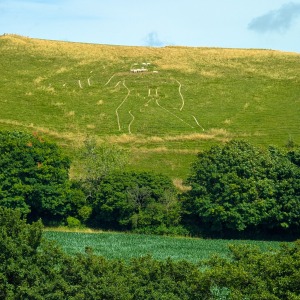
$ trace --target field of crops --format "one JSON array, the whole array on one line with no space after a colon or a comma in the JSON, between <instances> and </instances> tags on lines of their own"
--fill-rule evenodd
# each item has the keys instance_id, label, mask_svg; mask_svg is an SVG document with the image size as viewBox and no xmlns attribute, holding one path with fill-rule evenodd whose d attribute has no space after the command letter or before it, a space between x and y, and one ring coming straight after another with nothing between
<instances>
[{"instance_id":1,"label":"field of crops","mask_svg":"<svg viewBox=\"0 0 300 300\"><path fill-rule=\"evenodd\" d=\"M43 134L57 142L75 159L78 148L87 135L95 137L99 143L105 141L129 149L131 153L130 169L162 172L174 178L185 178L190 164L198 151L209 148L213 144L224 142L234 138L244 138L257 144L265 146L271 144L283 146L291 137L296 143L300 143L299 69L300 65L299 54L265 50L228 49L173 47L156 48L97 45L40 40L11 35L0 36L0 62L1 70L0 79L2 83L0 87L0 129L16 129ZM129 70L144 68L148 71L134 73Z\"/></svg>"},{"instance_id":2,"label":"field of crops","mask_svg":"<svg viewBox=\"0 0 300 300\"><path fill-rule=\"evenodd\" d=\"M56 241L66 252L71 254L80 253L84 253L85 247L89 247L93 248L94 253L109 258L118 258L127 260L133 257L140 257L148 254L152 255L155 259L163 260L169 257L175 260L187 260L193 262L208 258L212 255L217 254L223 256L228 255L228 244L247 244L256 246L265 251L278 248L281 243L274 241L231 240L186 238L134 234L116 233L86 233L72 232L44 231L44 238Z\"/></svg>"}]
</instances>

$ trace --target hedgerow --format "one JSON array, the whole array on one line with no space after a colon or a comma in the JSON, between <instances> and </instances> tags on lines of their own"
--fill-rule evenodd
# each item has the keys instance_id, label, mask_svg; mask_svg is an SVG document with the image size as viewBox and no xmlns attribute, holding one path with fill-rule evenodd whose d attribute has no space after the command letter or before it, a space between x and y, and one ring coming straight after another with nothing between
<instances>
[{"instance_id":1,"label":"hedgerow","mask_svg":"<svg viewBox=\"0 0 300 300\"><path fill-rule=\"evenodd\" d=\"M184 261L174 261L170 259L162 261L155 260L150 256L135 258L128 262L121 260L110 260L94 255L92 249L86 248L85 254L80 254L72 256L66 254L54 244L41 238L42 230L41 221L28 225L19 211L4 208L0 208L0 299L179 299L235 299L295 300L300 298L300 241L288 246L284 244L278 251L264 252L247 246L231 247L231 259L213 257L208 261L195 264Z\"/></svg>"}]
</instances>

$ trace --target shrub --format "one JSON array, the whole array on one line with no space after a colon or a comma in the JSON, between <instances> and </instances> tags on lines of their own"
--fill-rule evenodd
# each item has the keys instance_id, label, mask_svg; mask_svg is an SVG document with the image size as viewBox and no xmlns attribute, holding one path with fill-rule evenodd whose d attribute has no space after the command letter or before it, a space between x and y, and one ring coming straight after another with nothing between
<instances>
[{"instance_id":1,"label":"shrub","mask_svg":"<svg viewBox=\"0 0 300 300\"><path fill-rule=\"evenodd\" d=\"M66 222L67 220L67 226L70 228L77 228L81 227L81 223L80 220L77 219L77 218L70 216L68 216Z\"/></svg>"},{"instance_id":2,"label":"shrub","mask_svg":"<svg viewBox=\"0 0 300 300\"><path fill-rule=\"evenodd\" d=\"M169 259L162 261L156 260L149 256L134 258L127 262L120 260L109 260L93 254L92 249L86 247L86 253L71 256L66 254L51 242L42 239L42 226L41 222L26 224L19 211L0 207L0 299L131 299L200 299L217 299L246 300L250 299L279 300L295 300L300 298L300 242L282 246L279 250L270 252L262 252L257 248L252 248L246 245L230 247L231 254L230 258L213 257L207 261L197 264Z\"/></svg>"},{"instance_id":3,"label":"shrub","mask_svg":"<svg viewBox=\"0 0 300 300\"><path fill-rule=\"evenodd\" d=\"M96 226L104 226L112 228L125 229L135 229L148 228L147 230L161 226L171 227L179 225L181 216L181 206L177 198L174 186L168 177L151 173L144 172L140 173L134 172L125 172L121 173L114 173L106 177L99 183L96 193L96 197L91 204L93 208L92 220Z\"/></svg>"},{"instance_id":4,"label":"shrub","mask_svg":"<svg viewBox=\"0 0 300 300\"><path fill-rule=\"evenodd\" d=\"M40 136L19 132L14 132L0 131L0 206L11 208L17 208L24 214L30 213L29 215L30 219L35 220L42 217L44 221L55 222L62 219L71 213L75 202L80 202L84 197L83 193L72 188L68 178L68 174L70 165L70 161L55 144L43 140Z\"/></svg>"},{"instance_id":5,"label":"shrub","mask_svg":"<svg viewBox=\"0 0 300 300\"><path fill-rule=\"evenodd\" d=\"M287 230L297 232L300 228L300 168L291 160L290 156L273 147L265 151L255 147L246 142L240 141L232 141L223 146L214 146L209 150L199 154L197 159L192 168L188 181L192 188L187 194L185 201L185 209L189 213L188 217L197 223L213 231L221 232L230 231L261 230Z\"/></svg>"}]
</instances>

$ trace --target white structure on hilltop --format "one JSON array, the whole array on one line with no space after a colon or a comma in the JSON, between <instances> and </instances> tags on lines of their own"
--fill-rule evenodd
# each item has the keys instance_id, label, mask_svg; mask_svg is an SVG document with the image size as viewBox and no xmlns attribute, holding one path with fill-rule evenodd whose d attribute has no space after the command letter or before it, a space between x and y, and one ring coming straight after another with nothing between
<instances>
[{"instance_id":1,"label":"white structure on hilltop","mask_svg":"<svg viewBox=\"0 0 300 300\"><path fill-rule=\"evenodd\" d=\"M146 69L142 67L143 68L133 69L129 70L134 73L146 72L149 70L147 69Z\"/></svg>"},{"instance_id":2,"label":"white structure on hilltop","mask_svg":"<svg viewBox=\"0 0 300 300\"><path fill-rule=\"evenodd\" d=\"M144 62L140 64L143 66L140 68L136 68L130 69L130 72L137 73L143 72L147 72L148 70L148 69L144 67L148 66L152 64L148 62ZM138 64L139 63L134 63L133 66L137 66Z\"/></svg>"}]
</instances>

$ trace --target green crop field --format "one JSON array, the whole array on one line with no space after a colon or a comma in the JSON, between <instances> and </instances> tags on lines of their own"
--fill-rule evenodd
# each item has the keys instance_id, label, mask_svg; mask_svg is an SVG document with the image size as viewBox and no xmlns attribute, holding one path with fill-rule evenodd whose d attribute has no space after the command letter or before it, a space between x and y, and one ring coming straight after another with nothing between
<instances>
[{"instance_id":1,"label":"green crop field","mask_svg":"<svg viewBox=\"0 0 300 300\"><path fill-rule=\"evenodd\" d=\"M67 253L71 254L80 253L84 253L86 247L91 247L95 254L103 256L110 259L115 258L123 259L127 260L131 258L144 256L150 254L156 259L164 260L169 257L175 260L187 260L192 262L196 262L200 260L207 259L215 254L225 257L228 255L228 245L233 244L245 244L254 246L258 246L261 250L266 251L279 248L280 242L272 241L273 242L263 241L241 240L222 240L174 237L169 237L149 235L118 233L90 233L49 231L44 231L44 238L56 241Z\"/></svg>"},{"instance_id":2,"label":"green crop field","mask_svg":"<svg viewBox=\"0 0 300 300\"><path fill-rule=\"evenodd\" d=\"M197 152L207 148L216 143L222 143L234 138L242 138L261 146L272 144L284 146L290 138L296 143L300 143L300 54L267 50L172 47L157 48L113 46L39 40L13 35L2 35L0 39L0 129L14 129L40 133L59 143L74 160L79 148L87 135L95 137L98 143L104 142L113 143L128 149L131 154L129 169L148 170L162 172L174 178L185 178ZM132 69L145 70L136 73ZM74 170L72 176L77 176Z\"/></svg>"}]
</instances>

